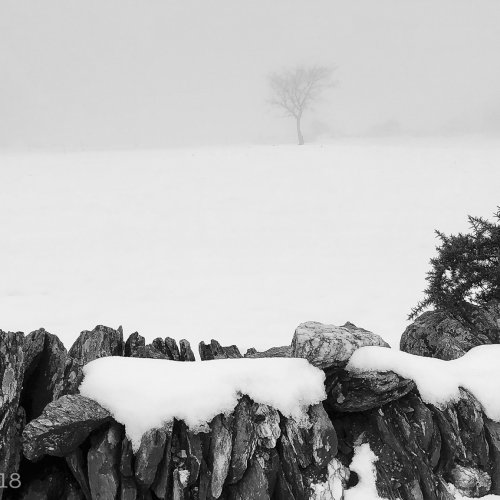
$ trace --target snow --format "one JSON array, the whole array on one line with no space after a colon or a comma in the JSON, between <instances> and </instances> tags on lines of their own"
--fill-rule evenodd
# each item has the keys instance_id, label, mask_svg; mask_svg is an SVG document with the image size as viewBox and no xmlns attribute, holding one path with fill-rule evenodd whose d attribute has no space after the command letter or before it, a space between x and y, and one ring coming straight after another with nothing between
<instances>
[{"instance_id":1,"label":"snow","mask_svg":"<svg viewBox=\"0 0 500 500\"><path fill-rule=\"evenodd\" d=\"M462 495L455 487L453 484L448 483L448 488L451 494L454 496L455 500L473 500L473 498ZM481 500L500 500L500 496L498 495L489 494L481 497L480 496Z\"/></svg>"},{"instance_id":2,"label":"snow","mask_svg":"<svg viewBox=\"0 0 500 500\"><path fill-rule=\"evenodd\" d=\"M285 416L301 420L307 408L325 399L324 373L311 365L304 359L289 358L231 359L196 362L181 362L153 359L114 357L105 357L90 362L84 368L84 379L80 387L80 394L95 400L110 412L118 422L122 423L135 449L139 446L142 435L150 429L157 428L174 419L182 420L193 430L205 430L207 425L217 414L232 412L242 394L246 394L256 402L274 407Z\"/></svg>"},{"instance_id":3,"label":"snow","mask_svg":"<svg viewBox=\"0 0 500 500\"><path fill-rule=\"evenodd\" d=\"M355 447L353 459L350 465L350 470L356 472L359 480L356 485L345 492L344 500L385 500L378 496L376 488L376 474L375 463L378 459L370 447L369 443L364 443Z\"/></svg>"},{"instance_id":4,"label":"snow","mask_svg":"<svg viewBox=\"0 0 500 500\"><path fill-rule=\"evenodd\" d=\"M500 399L498 393L500 386L500 345L482 345L472 349L463 356L455 360L447 361L414 355L388 348L369 346L363 347L355 351L348 363L347 369L356 372L373 371L393 371L406 378L415 381L423 401L443 408L449 402L458 400L460 396L459 387L465 389L472 393L482 405L487 416L493 420L500 421Z\"/></svg>"},{"instance_id":5,"label":"snow","mask_svg":"<svg viewBox=\"0 0 500 500\"><path fill-rule=\"evenodd\" d=\"M311 320L340 325L348 321L378 333L394 346L407 325L406 316L421 296L429 260L435 249L434 228L452 232L467 230L466 214L490 216L498 204L500 142L466 138L434 140L422 139L373 140L345 138L326 144L224 147L118 152L0 154L0 319L0 329L29 332L42 326L59 337L69 348L81 331L102 324L116 328L121 324L127 334L137 330L149 342L158 336L190 339L196 352L196 342L217 338L221 343L261 349L289 344L298 324Z\"/></svg>"}]
</instances>

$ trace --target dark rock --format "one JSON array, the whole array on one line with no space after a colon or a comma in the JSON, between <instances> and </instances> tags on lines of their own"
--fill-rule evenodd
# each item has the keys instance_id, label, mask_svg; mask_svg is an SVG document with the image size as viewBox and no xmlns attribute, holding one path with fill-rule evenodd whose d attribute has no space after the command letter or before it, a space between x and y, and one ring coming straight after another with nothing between
<instances>
[{"instance_id":1,"label":"dark rock","mask_svg":"<svg viewBox=\"0 0 500 500\"><path fill-rule=\"evenodd\" d=\"M344 370L328 373L326 381L327 399L326 403L331 410L341 412L357 412L379 407L404 396L414 389L415 385L413 381L404 378L393 372L363 372L357 373Z\"/></svg>"},{"instance_id":2,"label":"dark rock","mask_svg":"<svg viewBox=\"0 0 500 500\"><path fill-rule=\"evenodd\" d=\"M180 433L180 445L181 449L186 450L187 455L184 464L184 468L189 474L188 485L192 486L197 482L199 475L203 458L202 441L200 435L194 433L188 429L184 423L180 423L181 432Z\"/></svg>"},{"instance_id":3,"label":"dark rock","mask_svg":"<svg viewBox=\"0 0 500 500\"><path fill-rule=\"evenodd\" d=\"M311 423L311 428L309 432L313 458L315 463L321 468L326 467L337 454L338 450L338 441L335 429L322 404L318 404L311 407L309 411L309 415Z\"/></svg>"},{"instance_id":4,"label":"dark rock","mask_svg":"<svg viewBox=\"0 0 500 500\"><path fill-rule=\"evenodd\" d=\"M180 347L180 360L183 361L195 361L195 357L190 345L189 341L185 339L181 339L179 343Z\"/></svg>"},{"instance_id":5,"label":"dark rock","mask_svg":"<svg viewBox=\"0 0 500 500\"><path fill-rule=\"evenodd\" d=\"M164 500L168 498L168 495L171 490L171 484L172 468L173 464L172 459L172 433L167 433L163 456L160 463L158 464L156 476L151 488L154 493L160 500Z\"/></svg>"},{"instance_id":6,"label":"dark rock","mask_svg":"<svg viewBox=\"0 0 500 500\"><path fill-rule=\"evenodd\" d=\"M353 352L359 348L366 345L388 347L390 346L378 335L348 323L343 326L327 325L316 322L307 322L298 326L295 332L292 343L292 357L306 358L314 366L324 369L340 369L346 366Z\"/></svg>"},{"instance_id":7,"label":"dark rock","mask_svg":"<svg viewBox=\"0 0 500 500\"><path fill-rule=\"evenodd\" d=\"M175 468L173 472L173 483L172 500L185 500L186 496L185 495L185 489L187 488L189 475L184 469Z\"/></svg>"},{"instance_id":8,"label":"dark rock","mask_svg":"<svg viewBox=\"0 0 500 500\"><path fill-rule=\"evenodd\" d=\"M86 469L86 464L81 448L76 448L75 450L66 456L66 460L67 464L79 486L82 493L86 500L91 500L91 494L90 489L87 478Z\"/></svg>"},{"instance_id":9,"label":"dark rock","mask_svg":"<svg viewBox=\"0 0 500 500\"><path fill-rule=\"evenodd\" d=\"M469 321L458 319L443 311L428 311L419 316L411 325L407 327L401 338L400 345L401 350L413 354L447 360L459 358L472 348L476 346L500 342L500 305L495 302L484 308L472 307Z\"/></svg>"},{"instance_id":10,"label":"dark rock","mask_svg":"<svg viewBox=\"0 0 500 500\"><path fill-rule=\"evenodd\" d=\"M149 344L140 350L137 357L155 359L169 359L169 358L165 352L163 352L158 349L153 345Z\"/></svg>"},{"instance_id":11,"label":"dark rock","mask_svg":"<svg viewBox=\"0 0 500 500\"><path fill-rule=\"evenodd\" d=\"M64 388L61 394L72 394L76 393L83 378L82 370L84 365L98 358L110 356L124 356L124 350L123 333L121 327L117 330L100 325L95 327L93 331L83 331L68 352L68 358L66 362L64 377Z\"/></svg>"},{"instance_id":12,"label":"dark rock","mask_svg":"<svg viewBox=\"0 0 500 500\"><path fill-rule=\"evenodd\" d=\"M108 428L103 430L92 436L91 443L87 458L88 464L88 475L91 494L92 498L103 500L113 500L117 499L120 481L119 470L119 465L121 446L121 440L123 433L123 427L113 422Z\"/></svg>"},{"instance_id":13,"label":"dark rock","mask_svg":"<svg viewBox=\"0 0 500 500\"><path fill-rule=\"evenodd\" d=\"M137 487L135 482L133 478L127 477L122 477L120 481L120 500L136 500L138 495Z\"/></svg>"},{"instance_id":14,"label":"dark rock","mask_svg":"<svg viewBox=\"0 0 500 500\"><path fill-rule=\"evenodd\" d=\"M491 494L500 495L500 423L491 420L485 417L484 422L489 447L490 465L489 471L492 481Z\"/></svg>"},{"instance_id":15,"label":"dark rock","mask_svg":"<svg viewBox=\"0 0 500 500\"><path fill-rule=\"evenodd\" d=\"M60 499L71 500L83 500L83 495L80 489L71 476L70 472L66 468L54 463L41 463L35 470L21 476L21 487L15 490L15 496L8 497L18 500L56 500Z\"/></svg>"},{"instance_id":16,"label":"dark rock","mask_svg":"<svg viewBox=\"0 0 500 500\"><path fill-rule=\"evenodd\" d=\"M166 336L164 343L167 357L171 360L178 361L180 360L180 354L179 349L176 342L173 338L167 337Z\"/></svg>"},{"instance_id":17,"label":"dark rock","mask_svg":"<svg viewBox=\"0 0 500 500\"><path fill-rule=\"evenodd\" d=\"M293 498L302 500L306 498L305 489L303 478L296 460L293 448L287 436L283 434L281 437L279 444L280 444L279 449L281 465L285 479L289 486L292 492Z\"/></svg>"},{"instance_id":18,"label":"dark rock","mask_svg":"<svg viewBox=\"0 0 500 500\"><path fill-rule=\"evenodd\" d=\"M257 439L254 424L255 413L253 404L248 397L243 397L235 408L233 430L234 428L234 435L233 442L230 465L227 480L227 484L233 484L239 481L243 476L247 468L248 461L252 456L256 447Z\"/></svg>"},{"instance_id":19,"label":"dark rock","mask_svg":"<svg viewBox=\"0 0 500 500\"><path fill-rule=\"evenodd\" d=\"M22 333L4 332L0 330L0 471L6 475L17 472L20 448L19 437L20 427L22 423L23 416L18 409L23 381L24 363L23 343L24 339ZM0 488L0 500L4 491Z\"/></svg>"},{"instance_id":20,"label":"dark rock","mask_svg":"<svg viewBox=\"0 0 500 500\"><path fill-rule=\"evenodd\" d=\"M127 357L142 357L141 353L145 346L145 338L137 333L139 332L135 332L130 335L125 343L124 350L124 355Z\"/></svg>"},{"instance_id":21,"label":"dark rock","mask_svg":"<svg viewBox=\"0 0 500 500\"><path fill-rule=\"evenodd\" d=\"M483 496L489 492L491 487L491 478L487 473L478 469L471 467L466 467L459 464L456 464L449 474L450 481L462 495L469 497L479 497Z\"/></svg>"},{"instance_id":22,"label":"dark rock","mask_svg":"<svg viewBox=\"0 0 500 500\"><path fill-rule=\"evenodd\" d=\"M280 416L277 410L269 406L261 404L254 403L253 411L254 417L254 424L257 443L260 447L270 449L276 447L277 441L281 434L280 421Z\"/></svg>"},{"instance_id":23,"label":"dark rock","mask_svg":"<svg viewBox=\"0 0 500 500\"><path fill-rule=\"evenodd\" d=\"M211 495L215 498L221 497L222 490L228 474L231 459L232 447L232 420L220 415L213 419L211 426L210 463L211 469Z\"/></svg>"},{"instance_id":24,"label":"dark rock","mask_svg":"<svg viewBox=\"0 0 500 500\"><path fill-rule=\"evenodd\" d=\"M429 405L433 412L441 437L441 446L438 466L440 471L445 471L450 470L456 460L462 461L466 461L466 452L460 434L456 412L452 406L443 410L434 407Z\"/></svg>"},{"instance_id":25,"label":"dark rock","mask_svg":"<svg viewBox=\"0 0 500 500\"><path fill-rule=\"evenodd\" d=\"M134 475L133 461L134 457L133 453L132 444L130 440L126 437L124 437L121 444L120 465L120 474L124 477L133 477Z\"/></svg>"},{"instance_id":26,"label":"dark rock","mask_svg":"<svg viewBox=\"0 0 500 500\"><path fill-rule=\"evenodd\" d=\"M62 391L63 377L67 355L67 351L58 337L47 332L43 329L39 329L26 336L24 344L25 360L24 389L21 396L21 404L25 409L27 422L39 416L47 404L53 400Z\"/></svg>"},{"instance_id":27,"label":"dark rock","mask_svg":"<svg viewBox=\"0 0 500 500\"><path fill-rule=\"evenodd\" d=\"M165 345L165 341L162 338L158 337L153 340L151 344L153 348L165 355L168 359L167 353L167 350Z\"/></svg>"},{"instance_id":28,"label":"dark rock","mask_svg":"<svg viewBox=\"0 0 500 500\"><path fill-rule=\"evenodd\" d=\"M466 460L466 464L478 467L485 470L488 466L489 460L489 449L485 435L482 408L480 404L472 394L460 388L460 399L453 405L456 411L460 433L460 437L465 449Z\"/></svg>"},{"instance_id":29,"label":"dark rock","mask_svg":"<svg viewBox=\"0 0 500 500\"><path fill-rule=\"evenodd\" d=\"M207 360L220 359L227 359L227 355L221 345L216 340L212 339L209 345L205 344L202 340L199 345L199 351L201 361Z\"/></svg>"},{"instance_id":30,"label":"dark rock","mask_svg":"<svg viewBox=\"0 0 500 500\"><path fill-rule=\"evenodd\" d=\"M273 347L265 351L261 352L256 351L256 349L252 348L248 349L244 357L247 358L262 358L285 357L292 357L292 346L282 346L278 347Z\"/></svg>"},{"instance_id":31,"label":"dark rock","mask_svg":"<svg viewBox=\"0 0 500 500\"><path fill-rule=\"evenodd\" d=\"M205 342L200 342L199 347L200 358L202 361L207 360L219 359L238 358L242 358L241 354L239 350L235 345L224 347L219 344L216 340L212 339L209 345L204 343Z\"/></svg>"},{"instance_id":32,"label":"dark rock","mask_svg":"<svg viewBox=\"0 0 500 500\"><path fill-rule=\"evenodd\" d=\"M145 489L150 487L153 483L157 473L158 467L164 456L166 442L172 432L172 425L170 424L158 429L153 429L145 433L142 437L139 449L135 455L135 476L138 484Z\"/></svg>"},{"instance_id":33,"label":"dark rock","mask_svg":"<svg viewBox=\"0 0 500 500\"><path fill-rule=\"evenodd\" d=\"M228 358L233 359L242 358L242 356L237 346L236 345L233 345L224 347L223 348Z\"/></svg>"},{"instance_id":34,"label":"dark rock","mask_svg":"<svg viewBox=\"0 0 500 500\"><path fill-rule=\"evenodd\" d=\"M311 437L307 428L298 424L293 418L285 418L283 426L291 446L293 450L299 465L303 469L307 468L313 461L312 454L313 453Z\"/></svg>"},{"instance_id":35,"label":"dark rock","mask_svg":"<svg viewBox=\"0 0 500 500\"><path fill-rule=\"evenodd\" d=\"M62 457L70 453L86 439L90 433L111 419L111 415L96 402L80 395L67 395L47 405L41 416L27 424L22 435L24 456L32 461L36 460L47 454Z\"/></svg>"},{"instance_id":36,"label":"dark rock","mask_svg":"<svg viewBox=\"0 0 500 500\"><path fill-rule=\"evenodd\" d=\"M251 460L249 466L243 477L231 491L229 497L232 500L270 500L276 487L279 471L279 459L275 450L260 450Z\"/></svg>"}]
</instances>

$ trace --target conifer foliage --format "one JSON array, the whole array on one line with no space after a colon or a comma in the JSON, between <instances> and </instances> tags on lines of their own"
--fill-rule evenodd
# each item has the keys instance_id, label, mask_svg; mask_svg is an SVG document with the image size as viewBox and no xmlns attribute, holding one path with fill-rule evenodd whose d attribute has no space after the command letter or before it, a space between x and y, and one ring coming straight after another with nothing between
<instances>
[{"instance_id":1,"label":"conifer foliage","mask_svg":"<svg viewBox=\"0 0 500 500\"><path fill-rule=\"evenodd\" d=\"M471 229L469 233L448 236L439 231L435 231L441 243L437 247L437 256L430 260L431 268L426 277L428 285L424 292L425 296L411 312L408 319L412 319L429 307L446 311L455 316L466 319L471 305L483 305L493 300L500 300L500 206L494 216L494 220L490 221L480 217L468 217Z\"/></svg>"}]
</instances>

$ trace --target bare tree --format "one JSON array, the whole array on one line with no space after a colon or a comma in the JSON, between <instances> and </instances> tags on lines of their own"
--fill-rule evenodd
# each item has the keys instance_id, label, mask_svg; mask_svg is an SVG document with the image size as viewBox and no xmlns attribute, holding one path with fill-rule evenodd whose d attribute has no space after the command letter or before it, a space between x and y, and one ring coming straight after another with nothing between
<instances>
[{"instance_id":1,"label":"bare tree","mask_svg":"<svg viewBox=\"0 0 500 500\"><path fill-rule=\"evenodd\" d=\"M314 102L318 100L321 95L326 89L334 87L337 84L332 79L334 68L319 66L315 66L307 67L299 66L293 69L289 69L278 73L274 73L269 76L269 81L272 93L271 104L284 110L287 116L292 116L296 121L296 126L299 146L304 144L304 138L301 129L301 120L304 112L311 107Z\"/></svg>"}]
</instances>

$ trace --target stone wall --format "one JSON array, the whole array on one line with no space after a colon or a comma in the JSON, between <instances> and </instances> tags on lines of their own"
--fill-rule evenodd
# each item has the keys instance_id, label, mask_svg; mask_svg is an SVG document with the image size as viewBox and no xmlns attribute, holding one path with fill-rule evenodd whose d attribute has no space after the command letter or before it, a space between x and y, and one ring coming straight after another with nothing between
<instances>
[{"instance_id":1,"label":"stone wall","mask_svg":"<svg viewBox=\"0 0 500 500\"><path fill-rule=\"evenodd\" d=\"M465 494L473 497L500 492L500 424L487 420L474 396L463 391L460 401L439 409L422 401L412 382L392 373L351 374L344 369L352 353L363 345L388 346L379 336L348 323L341 327L311 322L298 326L290 346L274 348L262 353L251 348L245 357L303 357L325 371L327 398L324 403L310 408L308 422L295 422L268 406L257 404L244 395L231 415L218 415L209 425L209 432L194 433L181 421L171 422L144 435L139 449L134 453L121 425L97 403L78 394L83 366L91 360L112 355L167 359L180 362L195 361L189 342L157 338L150 345L136 332L124 340L122 330L99 326L91 331L84 331L68 352L56 337L42 329L28 334L0 332L0 378L2 393L0 412L0 464L6 475L20 473L21 487L0 489L0 498L15 499L187 499L191 500L222 499L342 500L345 491L357 484L356 474L348 471L355 447L367 442L378 457L376 464L377 488L381 496L390 499L416 500L452 499L449 482ZM202 360L242 357L236 346L223 347L213 339L210 344L200 343L199 350Z\"/></svg>"}]
</instances>

